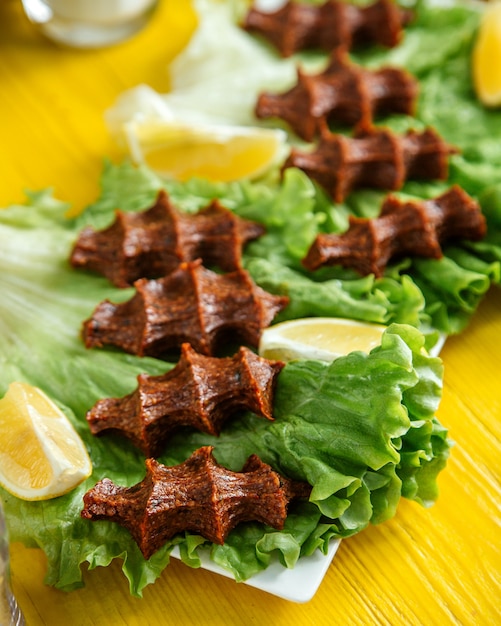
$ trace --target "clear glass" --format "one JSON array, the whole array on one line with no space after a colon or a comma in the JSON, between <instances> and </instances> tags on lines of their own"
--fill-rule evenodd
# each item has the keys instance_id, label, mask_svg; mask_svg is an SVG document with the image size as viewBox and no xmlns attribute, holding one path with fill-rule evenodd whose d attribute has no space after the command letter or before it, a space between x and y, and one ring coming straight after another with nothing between
<instances>
[{"instance_id":1,"label":"clear glass","mask_svg":"<svg viewBox=\"0 0 501 626\"><path fill-rule=\"evenodd\" d=\"M44 34L58 43L81 48L93 48L111 45L131 37L147 24L159 0L22 0L25 13L31 22L37 25Z\"/></svg>"},{"instance_id":2,"label":"clear glass","mask_svg":"<svg viewBox=\"0 0 501 626\"><path fill-rule=\"evenodd\" d=\"M9 581L10 576L9 561L9 544L6 526L3 511L2 503L0 499L0 626L24 626L25 621L21 611L11 591Z\"/></svg>"}]
</instances>

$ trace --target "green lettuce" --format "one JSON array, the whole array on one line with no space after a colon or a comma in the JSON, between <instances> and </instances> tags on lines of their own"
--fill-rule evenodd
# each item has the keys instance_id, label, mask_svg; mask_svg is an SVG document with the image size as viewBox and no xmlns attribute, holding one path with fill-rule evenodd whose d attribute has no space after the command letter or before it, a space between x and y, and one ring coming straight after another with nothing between
<instances>
[{"instance_id":1,"label":"green lettuce","mask_svg":"<svg viewBox=\"0 0 501 626\"><path fill-rule=\"evenodd\" d=\"M444 260L406 260L391 263L382 280L364 279L338 267L309 274L304 271L300 261L319 232L341 232L347 228L349 215L376 217L387 192L366 190L353 193L341 204L333 204L319 187L297 172L285 171L285 184L281 186L276 169L267 175L264 186L205 186L204 201L212 194L224 198L238 214L266 224L268 235L247 248L246 266L256 280L264 280L268 289L293 296L291 305L280 318L308 315L338 315L382 323L402 322L451 334L462 331L491 284L500 282L501 156L501 111L484 108L475 95L471 78L471 52L482 13L479 5L464 2L442 7L434 0L411 0L404 3L416 13L398 46L390 49L372 46L350 53L354 61L372 68L388 65L406 68L419 80L419 94L414 116L392 115L375 122L401 132L432 127L460 152L450 157L449 178L445 181L408 181L397 195L403 198L430 199L457 183L478 201L489 222L488 235L480 245L454 242L454 247L446 247ZM254 126L258 124L286 126L279 120L257 120L253 109L260 91L283 91L295 84L297 63L310 71L319 71L326 64L327 54L307 51L284 60L263 38L250 36L238 26L249 5L239 0L223 3L206 0L194 0L200 24L188 45L169 67L171 91L163 96L142 85L123 94L107 116L111 128L137 115L145 118L166 116L189 123L222 123ZM198 196L201 181L193 181L194 200L189 201L190 208L203 199ZM116 188L115 197L127 206L127 192ZM289 143L304 145L289 131ZM117 183L127 185L127 176L117 175ZM136 203L141 194L134 192L132 196ZM226 47L219 46L222 38L228 43ZM347 133L347 128L333 128Z\"/></svg>"},{"instance_id":2,"label":"green lettuce","mask_svg":"<svg viewBox=\"0 0 501 626\"><path fill-rule=\"evenodd\" d=\"M315 235L332 222L324 194L300 170L292 169L286 171L283 181L216 183L195 179L183 184L163 180L145 167L135 167L128 163L114 165L107 163L103 174L101 197L78 218L76 224L80 227L90 224L97 228L108 226L114 218L114 210L118 207L125 211L138 210L151 204L160 188L166 188L176 205L187 212L197 211L215 197L241 217L264 223L268 232L246 248L243 264L258 284L271 292L288 295L292 301L276 320L313 316L335 316L385 324L396 323L412 324L425 332L438 331L452 334L463 329L491 284L500 283L501 253L500 237L501 209L497 186L489 186L481 196L489 226L488 235L481 244L459 243L446 247L441 260L418 259L402 261L389 267L382 278L376 279L372 275L361 277L350 270L330 268L311 274L302 268L301 261ZM369 207L377 206L380 194L372 192L356 192L345 210L357 215L370 213Z\"/></svg>"},{"instance_id":3,"label":"green lettuce","mask_svg":"<svg viewBox=\"0 0 501 626\"><path fill-rule=\"evenodd\" d=\"M27 206L15 206L0 212L0 288L3 294L0 304L2 348L0 355L0 394L16 379L38 386L60 405L81 435L93 462L93 475L67 495L43 502L25 502L2 491L12 538L43 549L48 559L47 583L68 591L82 585L81 563L87 562L91 568L108 564L120 557L133 594L140 595L144 586L154 581L169 562L171 549L177 544L183 562L199 567L201 553L208 553L215 562L232 572L237 580L244 580L263 569L275 558L290 568L303 556L319 549L326 553L331 537L346 537L393 516L402 494L428 506L436 497L436 477L448 458L450 443L434 415L441 396L442 366L439 359L423 354L424 336L409 324L392 324L384 334L381 345L369 355L357 352L331 363L300 361L288 364L280 374L275 399L275 422L269 422L249 413L231 421L218 439L195 431L176 434L159 460L168 464L180 463L200 445L214 445L216 460L233 470L240 470L248 456L255 453L282 473L313 485L310 501L292 504L283 532L255 523L242 524L233 531L224 546L211 545L195 534L178 535L146 562L128 532L114 523L84 521L80 516L83 493L105 475L120 484L133 485L144 477L144 457L128 442L117 436L92 438L84 414L99 398L124 395L134 390L138 373L161 374L174 364L125 354L112 350L86 350L80 338L81 323L104 297L115 301L130 297L131 289L119 290L100 277L71 269L67 258L83 223L108 224L117 205L137 210L151 199L162 182L150 172L108 165L104 174L102 198L79 218L66 218L67 206L53 199L50 192L32 194ZM218 191L227 203L246 212L261 203L267 213L274 199L268 187L210 186L193 182L187 186L167 185L173 197L187 210L195 209ZM371 295L371 283L349 291L344 298L345 313L365 310L358 303L360 292L369 299L369 315L384 315L384 297ZM300 173L292 173L280 193L286 195L288 183L297 194L298 184L311 189ZM307 222L312 219L311 204L305 201L303 211ZM249 267L259 259L249 255Z\"/></svg>"},{"instance_id":4,"label":"green lettuce","mask_svg":"<svg viewBox=\"0 0 501 626\"><path fill-rule=\"evenodd\" d=\"M428 198L438 195L454 184L458 184L479 201L488 223L488 234L483 243L446 246L442 260L414 260L406 270L422 293L425 301L424 312L432 326L450 334L459 332L464 329L482 297L493 283L499 285L501 278L501 269L499 252L501 216L501 154L499 130L501 126L501 114L499 110L487 109L476 99L471 79L471 53L481 15L480 7L472 2L445 7L426 1L417 1L416 6L416 19L407 29L402 43L394 49L366 52L354 56L357 61L372 67L388 64L405 67L419 79L419 99L414 117L393 116L379 123L400 132L410 128L421 129L432 127L452 145L459 149L459 153L450 158L449 179L444 182L407 182L399 195L406 197ZM357 215L373 215L383 194L355 193L347 200L351 209Z\"/></svg>"},{"instance_id":5,"label":"green lettuce","mask_svg":"<svg viewBox=\"0 0 501 626\"><path fill-rule=\"evenodd\" d=\"M445 140L460 150L450 158L449 178L445 181L408 181L397 195L403 198L429 199L457 183L479 202L489 222L488 236L479 246L457 241L453 247L446 247L444 260L392 262L382 281L360 278L339 267L306 275L300 262L318 232L341 232L347 228L349 214L367 217L377 216L386 191L360 191L353 193L341 204L333 204L317 186L295 173L286 172L286 185L280 187L276 170L266 177L267 191L237 185L230 193L239 213L267 224L268 235L249 246L246 264L255 279L263 277L271 291L292 292L293 304L281 317L304 315L336 315L386 323L402 322L451 334L462 331L491 283L500 284L501 269L499 253L501 166L500 136L501 112L483 107L475 95L471 79L471 51L481 16L480 4L458 2L445 7L433 0L405 1L415 9L415 18L406 28L401 43L392 49L372 46L350 54L357 63L373 68L388 65L405 67L419 80L419 95L414 116L392 115L376 122L400 132L434 127ZM260 91L283 91L296 82L295 64L301 64L309 71L319 71L326 61L325 53L302 52L284 60L261 38L248 36L237 24L249 5L239 0L219 4L210 0L195 0L200 24L191 41L170 66L171 92L163 96L144 86L126 92L108 114L109 121L124 121L134 114L142 117L167 115L188 122L280 125L288 130L280 120L256 120L253 110ZM290 131L288 143L305 145ZM228 200L227 187L221 193ZM333 130L348 131L334 126Z\"/></svg>"}]
</instances>

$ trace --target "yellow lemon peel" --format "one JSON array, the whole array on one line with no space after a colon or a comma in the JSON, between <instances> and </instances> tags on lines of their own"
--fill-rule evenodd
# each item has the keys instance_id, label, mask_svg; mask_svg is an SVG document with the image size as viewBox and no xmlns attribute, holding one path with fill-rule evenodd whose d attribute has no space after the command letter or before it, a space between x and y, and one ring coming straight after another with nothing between
<instances>
[{"instance_id":1,"label":"yellow lemon peel","mask_svg":"<svg viewBox=\"0 0 501 626\"><path fill-rule=\"evenodd\" d=\"M473 49L472 64L472 72L475 91L480 101L488 107L497 107L501 105L501 2L497 1L486 6Z\"/></svg>"}]
</instances>

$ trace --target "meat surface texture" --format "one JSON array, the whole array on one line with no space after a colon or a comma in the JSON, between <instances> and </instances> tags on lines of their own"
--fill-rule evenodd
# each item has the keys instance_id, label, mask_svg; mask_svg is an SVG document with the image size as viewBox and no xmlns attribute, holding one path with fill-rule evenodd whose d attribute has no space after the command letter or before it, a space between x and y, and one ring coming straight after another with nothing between
<instances>
[{"instance_id":1,"label":"meat surface texture","mask_svg":"<svg viewBox=\"0 0 501 626\"><path fill-rule=\"evenodd\" d=\"M109 432L117 432L127 437L148 456L155 457L161 453L168 438L182 427L190 427L215 436L219 435L223 424L238 412L247 410L269 420L273 420L273 397L278 375L285 363L261 358L244 346L232 357L217 358L200 355L188 344L183 344L180 358L176 366L164 375L156 376L138 375L138 388L132 393L122 398L108 398L99 400L86 416L93 435Z\"/></svg>"},{"instance_id":2,"label":"meat surface texture","mask_svg":"<svg viewBox=\"0 0 501 626\"><path fill-rule=\"evenodd\" d=\"M372 127L358 130L355 136L351 137L340 134L332 133L324 127L318 144L312 152L293 148L283 168L296 167L302 170L313 180L323 187L335 202L342 202L354 189L369 188L388 190L399 190L407 180L445 180L448 175L448 161L450 154L458 151L446 143L433 129L428 129L423 132L409 131L401 136L387 129Z\"/></svg>"},{"instance_id":3,"label":"meat surface texture","mask_svg":"<svg viewBox=\"0 0 501 626\"><path fill-rule=\"evenodd\" d=\"M486 221L478 203L458 186L453 186L449 191L434 199L422 201L401 201L390 195L384 202L379 216L374 219L351 217L348 230L341 234L318 234L303 261L304 266L311 271L330 265L338 265L355 270L363 275L372 273L377 277L381 276L390 260L406 256L413 256L437 259L443 257L442 245L447 242L461 239L473 241L482 239L486 232Z\"/></svg>"},{"instance_id":4,"label":"meat surface texture","mask_svg":"<svg viewBox=\"0 0 501 626\"><path fill-rule=\"evenodd\" d=\"M153 459L146 459L146 476L141 482L131 487L120 487L105 477L84 495L84 507L81 513L82 517L89 520L106 520L117 522L129 531L147 560L170 539L179 533L187 531L199 534L209 541L222 545L231 530L241 522L257 521L277 529L282 529L286 518L289 502L294 498L310 496L311 487L306 483L294 481L280 475L255 455L250 456L241 472L231 471L217 463L212 454L213 447L206 446L198 449L183 463L172 467L161 464Z\"/></svg>"},{"instance_id":5,"label":"meat surface texture","mask_svg":"<svg viewBox=\"0 0 501 626\"><path fill-rule=\"evenodd\" d=\"M214 266L224 271L232 271L241 267L242 250L246 243L263 235L266 229L261 225L239 217L215 200L195 214L180 211L174 207L165 191L160 191L154 205L142 212L127 212L117 211L115 221L106 229L99 231L87 226L80 234L72 251L70 261L73 266L102 274L118 287L128 287L141 278L156 278L166 275L178 267L182 262L193 261L199 258L209 267Z\"/></svg>"},{"instance_id":6,"label":"meat surface texture","mask_svg":"<svg viewBox=\"0 0 501 626\"><path fill-rule=\"evenodd\" d=\"M229 341L239 340L245 345L257 348L262 330L269 325L277 313L288 305L288 297L272 295L255 284L248 273L241 269L225 274L220 274L206 268L198 261L183 263L175 270L163 278L150 280L140 279L134 283L135 293L130 300L122 303L115 303L105 300L96 307L93 314L83 325L83 336L86 347L116 346L126 352L142 356L152 356L160 358L170 350L177 349L184 343L190 343L197 352L210 356L216 355L219 348Z\"/></svg>"},{"instance_id":7,"label":"meat surface texture","mask_svg":"<svg viewBox=\"0 0 501 626\"><path fill-rule=\"evenodd\" d=\"M401 8L391 0L379 0L363 8L343 1L329 0L323 4L317 5L290 1L275 12L264 12L253 7L248 11L242 25L247 31L261 36L271 43L284 57L288 57L301 50L316 49L330 51L340 46L350 49L362 46L375 45L394 47L402 40L404 26L413 18L412 12Z\"/></svg>"},{"instance_id":8,"label":"meat surface texture","mask_svg":"<svg viewBox=\"0 0 501 626\"><path fill-rule=\"evenodd\" d=\"M328 66L319 74L308 74L298 68L298 83L285 93L263 93L259 95L255 111L258 118L263 119L276 117L284 120L301 139L310 142L318 135L324 124L337 123L349 126L359 125L368 126L377 118L389 114L399 113L409 115L413 115L418 91L417 81L408 73L400 68L384 67L377 70L369 70L350 62L345 49L336 49L332 54Z\"/></svg>"}]
</instances>

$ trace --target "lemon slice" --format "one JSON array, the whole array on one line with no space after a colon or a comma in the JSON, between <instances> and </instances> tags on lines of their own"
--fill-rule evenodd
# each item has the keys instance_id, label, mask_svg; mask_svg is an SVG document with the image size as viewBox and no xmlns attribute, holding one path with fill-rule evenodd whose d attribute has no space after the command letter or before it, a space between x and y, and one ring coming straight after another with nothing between
<instances>
[{"instance_id":1,"label":"lemon slice","mask_svg":"<svg viewBox=\"0 0 501 626\"><path fill-rule=\"evenodd\" d=\"M84 444L64 413L38 388L19 382L15 382L10 385L5 397L0 400L0 484L12 494L25 500L44 500L61 495L71 490L90 475L92 471L92 465Z\"/></svg>"},{"instance_id":2,"label":"lemon slice","mask_svg":"<svg viewBox=\"0 0 501 626\"><path fill-rule=\"evenodd\" d=\"M331 361L341 356L357 350L368 352L381 343L381 337L386 327L382 325L373 324L338 318L305 318L283 322L265 329L262 333L259 346L259 353L262 357L286 361L298 359L309 359Z\"/></svg>"},{"instance_id":3,"label":"lemon slice","mask_svg":"<svg viewBox=\"0 0 501 626\"><path fill-rule=\"evenodd\" d=\"M472 66L473 80L476 93L480 101L485 105L491 107L501 106L501 2L497 1L486 6L473 49Z\"/></svg>"},{"instance_id":4,"label":"lemon slice","mask_svg":"<svg viewBox=\"0 0 501 626\"><path fill-rule=\"evenodd\" d=\"M278 162L283 154L286 137L284 130L221 125L193 124L164 120L132 120L125 124L123 130L129 153L136 164L146 164L159 173L184 182L193 176L215 181L228 182L243 179L257 178Z\"/></svg>"}]
</instances>

